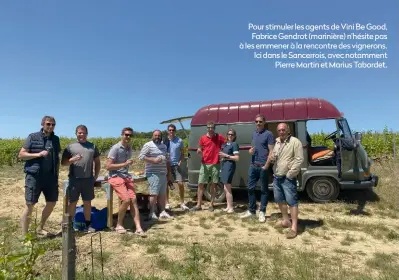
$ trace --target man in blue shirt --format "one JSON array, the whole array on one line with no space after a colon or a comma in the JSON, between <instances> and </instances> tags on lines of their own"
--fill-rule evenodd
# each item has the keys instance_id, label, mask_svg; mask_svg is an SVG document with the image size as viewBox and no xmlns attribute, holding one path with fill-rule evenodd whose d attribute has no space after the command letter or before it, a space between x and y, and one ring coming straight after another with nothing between
<instances>
[{"instance_id":1,"label":"man in blue shirt","mask_svg":"<svg viewBox=\"0 0 399 280\"><path fill-rule=\"evenodd\" d=\"M265 214L268 201L268 192L269 162L268 160L269 152L273 150L275 140L273 134L265 128L265 118L262 114L258 114L255 118L256 126L256 131L253 132L251 148L248 152L252 155L251 162L248 173L248 198L249 202L248 211L243 214L240 218L245 218L254 217L256 213L256 201L255 190L256 184L260 179L261 189L261 202L259 212L259 222L265 222Z\"/></svg>"},{"instance_id":2,"label":"man in blue shirt","mask_svg":"<svg viewBox=\"0 0 399 280\"><path fill-rule=\"evenodd\" d=\"M180 206L182 210L189 210L184 201L184 178L183 180L184 175L182 171L181 166L184 161L184 143L182 139L176 136L176 125L170 124L167 129L168 129L168 135L167 139L163 140L163 142L167 147L167 152L169 153L171 169L172 175L175 182L177 182L179 189L180 202ZM169 189L167 189L166 209L170 209L169 200Z\"/></svg>"}]
</instances>

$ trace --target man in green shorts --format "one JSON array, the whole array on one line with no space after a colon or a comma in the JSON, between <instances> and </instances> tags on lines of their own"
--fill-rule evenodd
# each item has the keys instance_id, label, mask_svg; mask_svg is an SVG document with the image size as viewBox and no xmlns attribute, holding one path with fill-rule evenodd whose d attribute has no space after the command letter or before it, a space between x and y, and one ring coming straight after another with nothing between
<instances>
[{"instance_id":1,"label":"man in green shorts","mask_svg":"<svg viewBox=\"0 0 399 280\"><path fill-rule=\"evenodd\" d=\"M214 211L213 205L216 192L216 187L219 181L219 175L220 165L219 154L222 144L226 141L223 136L215 132L215 126L214 122L207 122L207 134L201 136L199 142L199 146L197 150L197 154L202 155L201 165L200 169L198 185L197 196L197 205L190 209L190 211L197 211L202 209L201 207L202 199L204 188L204 184L212 183L211 192L211 206L209 207L209 211Z\"/></svg>"}]
</instances>

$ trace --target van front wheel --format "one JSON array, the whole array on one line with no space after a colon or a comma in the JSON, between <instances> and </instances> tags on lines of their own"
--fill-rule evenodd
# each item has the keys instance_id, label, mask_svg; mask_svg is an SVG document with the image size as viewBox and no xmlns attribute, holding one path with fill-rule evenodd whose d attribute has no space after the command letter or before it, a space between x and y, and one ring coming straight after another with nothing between
<instances>
[{"instance_id":1,"label":"van front wheel","mask_svg":"<svg viewBox=\"0 0 399 280\"><path fill-rule=\"evenodd\" d=\"M218 183L216 186L216 193L214 201L216 203L220 203L225 202L226 196L225 198L224 186L222 183ZM204 187L204 194L205 198L209 201L211 200L211 185L213 184L206 184Z\"/></svg>"},{"instance_id":2,"label":"van front wheel","mask_svg":"<svg viewBox=\"0 0 399 280\"><path fill-rule=\"evenodd\" d=\"M340 191L339 187L337 183L334 179L326 177L315 177L317 178L312 178L308 181L306 185L306 189L307 193L311 200L317 203L323 203L330 202L336 200L338 196Z\"/></svg>"}]
</instances>

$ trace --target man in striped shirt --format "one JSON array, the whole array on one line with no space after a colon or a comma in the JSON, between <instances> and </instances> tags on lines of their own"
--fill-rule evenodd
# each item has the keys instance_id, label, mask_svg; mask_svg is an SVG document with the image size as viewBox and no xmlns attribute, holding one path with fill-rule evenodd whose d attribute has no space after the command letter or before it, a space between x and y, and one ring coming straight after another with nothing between
<instances>
[{"instance_id":1,"label":"man in striped shirt","mask_svg":"<svg viewBox=\"0 0 399 280\"><path fill-rule=\"evenodd\" d=\"M150 208L149 219L158 219L158 218L155 212L155 206L158 200L160 213L159 218L173 218L165 210L167 181L167 176L169 176L169 166L166 145L161 142L162 138L160 129L153 132L152 140L144 144L139 155L139 159L145 161L145 172L147 180L149 184Z\"/></svg>"}]
</instances>

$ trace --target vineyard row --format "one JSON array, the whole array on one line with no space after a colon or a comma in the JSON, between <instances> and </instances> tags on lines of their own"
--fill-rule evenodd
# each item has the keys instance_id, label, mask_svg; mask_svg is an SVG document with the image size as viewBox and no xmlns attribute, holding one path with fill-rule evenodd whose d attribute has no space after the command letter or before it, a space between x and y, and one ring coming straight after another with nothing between
<instances>
[{"instance_id":1,"label":"vineyard row","mask_svg":"<svg viewBox=\"0 0 399 280\"><path fill-rule=\"evenodd\" d=\"M399 139L399 133L395 133L387 131L380 133L367 132L363 134L362 143L370 157L391 156L394 154L396 147L396 139ZM19 151L23 144L24 139L16 138L12 139L0 139L0 165L13 165L19 161L17 156ZM94 143L102 154L106 153L111 147L111 146L121 140L118 138L91 138L88 140ZM325 141L326 134L322 133L316 133L311 135L312 141L312 145L315 146L320 145L332 147L333 144L331 140ZM134 150L140 150L144 143L145 143L151 139L146 138L132 138L132 146ZM73 138L68 138L60 137L62 150L70 143L71 143L77 140ZM187 139L184 139L185 146L187 149Z\"/></svg>"}]
</instances>

